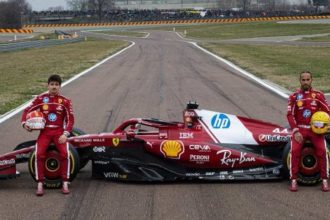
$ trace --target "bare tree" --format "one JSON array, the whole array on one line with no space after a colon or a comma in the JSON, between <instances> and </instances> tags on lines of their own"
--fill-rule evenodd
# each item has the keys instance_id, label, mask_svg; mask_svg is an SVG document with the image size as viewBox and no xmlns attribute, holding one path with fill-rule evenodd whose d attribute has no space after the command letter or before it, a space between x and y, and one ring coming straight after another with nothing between
<instances>
[{"instance_id":1,"label":"bare tree","mask_svg":"<svg viewBox=\"0 0 330 220\"><path fill-rule=\"evenodd\" d=\"M11 0L8 2L13 2L20 10L20 11L24 13L28 13L32 11L32 9L29 3L28 4L26 0Z\"/></svg>"},{"instance_id":2,"label":"bare tree","mask_svg":"<svg viewBox=\"0 0 330 220\"><path fill-rule=\"evenodd\" d=\"M218 0L218 4L219 8L226 10L230 9L231 8L237 7L237 1L235 0Z\"/></svg>"},{"instance_id":3,"label":"bare tree","mask_svg":"<svg viewBox=\"0 0 330 220\"><path fill-rule=\"evenodd\" d=\"M313 4L316 6L325 6L329 4L329 1L327 0L313 0Z\"/></svg>"},{"instance_id":4,"label":"bare tree","mask_svg":"<svg viewBox=\"0 0 330 220\"><path fill-rule=\"evenodd\" d=\"M67 0L67 4L70 9L74 11L87 11L88 9L88 1L90 0Z\"/></svg>"},{"instance_id":5,"label":"bare tree","mask_svg":"<svg viewBox=\"0 0 330 220\"><path fill-rule=\"evenodd\" d=\"M6 2L0 2L0 27L5 28L21 28L23 24L23 16L27 14L31 11L31 6L24 0L10 0Z\"/></svg>"},{"instance_id":6,"label":"bare tree","mask_svg":"<svg viewBox=\"0 0 330 220\"><path fill-rule=\"evenodd\" d=\"M251 0L240 0L240 7L242 7L243 11L247 11L245 10L249 9L250 3L251 5Z\"/></svg>"},{"instance_id":7,"label":"bare tree","mask_svg":"<svg viewBox=\"0 0 330 220\"><path fill-rule=\"evenodd\" d=\"M97 14L99 22L101 22L104 16L104 12L110 10L114 8L114 0L88 0L89 5L89 9L95 10Z\"/></svg>"},{"instance_id":8,"label":"bare tree","mask_svg":"<svg viewBox=\"0 0 330 220\"><path fill-rule=\"evenodd\" d=\"M48 11L64 11L64 7L62 6L55 6L54 7L50 7L49 6Z\"/></svg>"}]
</instances>

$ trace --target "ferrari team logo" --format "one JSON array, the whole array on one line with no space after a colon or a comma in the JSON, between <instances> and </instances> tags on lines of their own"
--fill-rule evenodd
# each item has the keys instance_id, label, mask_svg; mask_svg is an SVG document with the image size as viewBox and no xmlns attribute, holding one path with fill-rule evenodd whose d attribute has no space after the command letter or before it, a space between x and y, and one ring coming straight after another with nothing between
<instances>
[{"instance_id":1,"label":"ferrari team logo","mask_svg":"<svg viewBox=\"0 0 330 220\"><path fill-rule=\"evenodd\" d=\"M314 100L316 98L316 94L314 93L311 94L311 95Z\"/></svg>"},{"instance_id":2,"label":"ferrari team logo","mask_svg":"<svg viewBox=\"0 0 330 220\"><path fill-rule=\"evenodd\" d=\"M47 111L49 107L48 106L47 104L44 104L42 107L43 110Z\"/></svg>"},{"instance_id":3,"label":"ferrari team logo","mask_svg":"<svg viewBox=\"0 0 330 220\"><path fill-rule=\"evenodd\" d=\"M58 100L59 105L60 104L64 101L60 98Z\"/></svg>"},{"instance_id":4,"label":"ferrari team logo","mask_svg":"<svg viewBox=\"0 0 330 220\"><path fill-rule=\"evenodd\" d=\"M180 141L176 141L172 140L170 141L163 141L161 144L160 149L164 156L168 158L179 159L182 154L184 151L184 146L182 142Z\"/></svg>"},{"instance_id":5,"label":"ferrari team logo","mask_svg":"<svg viewBox=\"0 0 330 220\"><path fill-rule=\"evenodd\" d=\"M119 145L120 141L120 139L116 137L117 138L113 138L112 141L113 145L116 147Z\"/></svg>"}]
</instances>

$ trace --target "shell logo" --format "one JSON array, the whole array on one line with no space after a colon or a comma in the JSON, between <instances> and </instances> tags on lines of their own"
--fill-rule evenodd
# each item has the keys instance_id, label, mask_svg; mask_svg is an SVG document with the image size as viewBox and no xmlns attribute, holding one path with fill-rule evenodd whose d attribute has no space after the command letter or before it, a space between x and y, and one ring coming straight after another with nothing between
<instances>
[{"instance_id":1,"label":"shell logo","mask_svg":"<svg viewBox=\"0 0 330 220\"><path fill-rule=\"evenodd\" d=\"M184 151L184 146L182 142L181 141L177 141L171 140L169 141L163 141L161 144L160 149L164 156L168 158L179 159L182 154Z\"/></svg>"}]
</instances>

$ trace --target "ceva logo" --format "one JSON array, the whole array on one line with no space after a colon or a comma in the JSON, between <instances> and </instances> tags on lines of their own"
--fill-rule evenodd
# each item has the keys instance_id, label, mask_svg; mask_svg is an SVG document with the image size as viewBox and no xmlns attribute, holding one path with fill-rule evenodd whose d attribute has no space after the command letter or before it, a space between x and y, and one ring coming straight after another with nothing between
<instances>
[{"instance_id":1,"label":"ceva logo","mask_svg":"<svg viewBox=\"0 0 330 220\"><path fill-rule=\"evenodd\" d=\"M227 115L221 113L219 114L214 115L211 119L211 124L213 128L218 129L226 129L230 127L230 120Z\"/></svg>"}]
</instances>

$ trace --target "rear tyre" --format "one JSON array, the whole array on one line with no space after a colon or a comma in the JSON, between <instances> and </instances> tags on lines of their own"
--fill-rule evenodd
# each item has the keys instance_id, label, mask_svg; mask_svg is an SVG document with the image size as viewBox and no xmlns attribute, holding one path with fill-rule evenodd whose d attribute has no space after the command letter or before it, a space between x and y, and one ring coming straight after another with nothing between
<instances>
[{"instance_id":1,"label":"rear tyre","mask_svg":"<svg viewBox=\"0 0 330 220\"><path fill-rule=\"evenodd\" d=\"M50 145L48 149L46 154L46 158L44 166L45 182L45 187L50 188L60 188L62 184L62 181L60 173L60 155L54 145ZM80 166L79 161L79 156L76 150L70 146L69 148L70 166L70 178L69 180L70 182L74 180L76 176L79 171ZM35 151L33 151L30 157L28 162L29 166L29 171L34 180L36 181L35 156Z\"/></svg>"},{"instance_id":2,"label":"rear tyre","mask_svg":"<svg viewBox=\"0 0 330 220\"><path fill-rule=\"evenodd\" d=\"M309 143L305 143L302 149L302 150L299 167L299 171L297 176L297 180L300 184L307 185L314 185L320 182L320 171L318 165L318 159L315 154L313 146ZM285 174L288 178L290 176L290 172L289 170L291 157L290 154L290 146L291 148L290 141L285 147L283 154L283 162L285 173ZM329 147L327 144L328 150L328 159L329 157ZM329 160L328 163L330 162Z\"/></svg>"}]
</instances>

